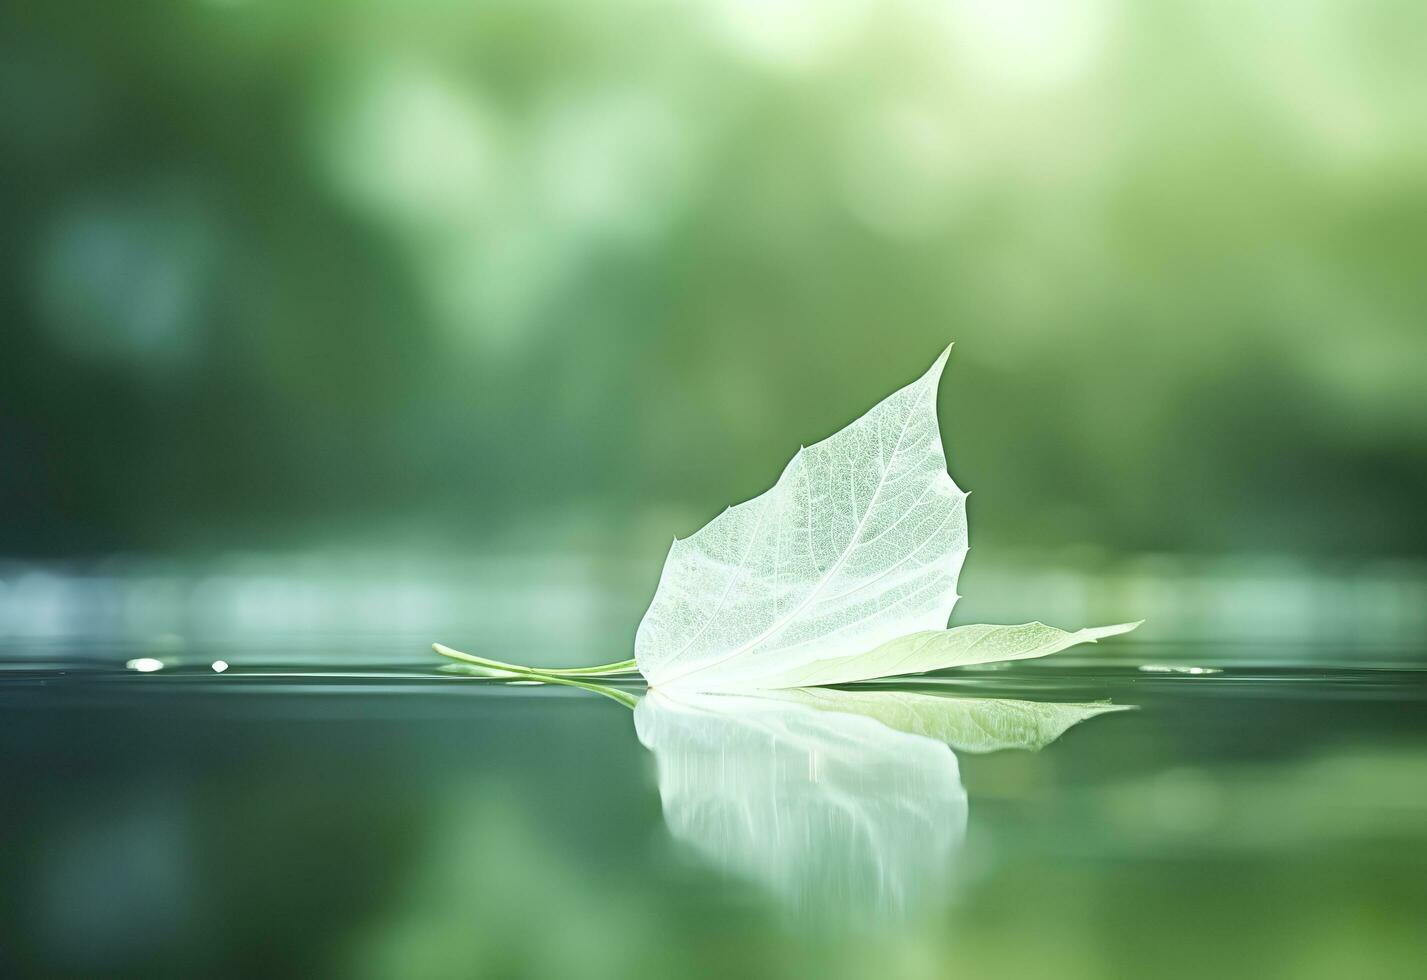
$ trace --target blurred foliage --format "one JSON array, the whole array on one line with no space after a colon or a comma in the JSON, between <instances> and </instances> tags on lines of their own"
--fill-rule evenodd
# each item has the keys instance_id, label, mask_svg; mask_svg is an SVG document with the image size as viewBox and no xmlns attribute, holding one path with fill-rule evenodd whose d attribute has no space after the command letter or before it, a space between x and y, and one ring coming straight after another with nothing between
<instances>
[{"instance_id":1,"label":"blurred foliage","mask_svg":"<svg viewBox=\"0 0 1427 980\"><path fill-rule=\"evenodd\" d=\"M727 504L762 491L795 449L845 424L957 341L942 400L952 474L969 489L977 545L1094 545L1115 552L1260 550L1322 555L1427 553L1427 425L1424 248L1427 223L1426 7L1411 0L1119 3L814 0L273 3L7 4L0 16L0 384L1 554L190 550L351 540L487 546L502 540L661 549Z\"/></svg>"}]
</instances>

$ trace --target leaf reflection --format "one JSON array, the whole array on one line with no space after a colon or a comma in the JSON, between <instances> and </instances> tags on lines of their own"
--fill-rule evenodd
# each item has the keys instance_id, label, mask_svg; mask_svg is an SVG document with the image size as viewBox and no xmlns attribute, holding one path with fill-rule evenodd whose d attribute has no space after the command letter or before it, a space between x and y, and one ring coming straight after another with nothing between
<instances>
[{"instance_id":1,"label":"leaf reflection","mask_svg":"<svg viewBox=\"0 0 1427 980\"><path fill-rule=\"evenodd\" d=\"M968 804L954 748L969 752L1042 748L1078 722L1125 706L959 698L902 692L819 689L737 695L649 692L634 709L637 735L654 756L664 816L672 836L712 867L765 886L800 917L869 922L898 920L947 896L956 856L965 838Z\"/></svg>"}]
</instances>

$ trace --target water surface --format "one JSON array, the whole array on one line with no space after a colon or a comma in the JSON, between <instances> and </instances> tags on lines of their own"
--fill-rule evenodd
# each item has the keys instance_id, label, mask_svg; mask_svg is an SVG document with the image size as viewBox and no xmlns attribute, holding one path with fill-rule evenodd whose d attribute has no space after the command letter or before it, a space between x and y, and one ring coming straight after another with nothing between
<instances>
[{"instance_id":1,"label":"water surface","mask_svg":"<svg viewBox=\"0 0 1427 980\"><path fill-rule=\"evenodd\" d=\"M1332 651L1130 643L911 683L884 683L811 698L645 699L636 708L585 690L473 680L412 656L409 637L365 638L366 647L302 645L303 664L281 638L221 652L173 652L160 644L55 643L8 649L0 674L0 785L4 785L3 973L24 976L586 977L667 976L1412 976L1423 963L1427 860L1427 674L1390 667L1404 652L1334 668Z\"/></svg>"}]
</instances>

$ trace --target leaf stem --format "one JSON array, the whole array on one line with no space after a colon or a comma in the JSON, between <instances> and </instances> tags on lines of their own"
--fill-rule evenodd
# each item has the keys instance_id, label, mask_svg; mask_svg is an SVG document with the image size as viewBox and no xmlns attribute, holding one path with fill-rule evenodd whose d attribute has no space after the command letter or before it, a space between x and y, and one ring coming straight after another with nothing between
<instances>
[{"instance_id":1,"label":"leaf stem","mask_svg":"<svg viewBox=\"0 0 1427 980\"><path fill-rule=\"evenodd\" d=\"M516 673L465 663L443 667L444 671L456 672L485 680L498 680L510 683L563 685L590 691L611 699L632 710L637 706L639 698L631 692L615 687L570 678L547 675L531 672Z\"/></svg>"},{"instance_id":2,"label":"leaf stem","mask_svg":"<svg viewBox=\"0 0 1427 980\"><path fill-rule=\"evenodd\" d=\"M585 668L534 668L481 657L455 650L437 642L432 647L435 652L451 659L506 673L532 677L536 679L555 677L596 677L639 672L634 659Z\"/></svg>"},{"instance_id":3,"label":"leaf stem","mask_svg":"<svg viewBox=\"0 0 1427 980\"><path fill-rule=\"evenodd\" d=\"M639 698L629 692L606 685L586 682L572 679L550 676L544 677L531 677L530 680L539 680L545 683L570 686L593 692L614 700L632 710L637 706Z\"/></svg>"}]
</instances>

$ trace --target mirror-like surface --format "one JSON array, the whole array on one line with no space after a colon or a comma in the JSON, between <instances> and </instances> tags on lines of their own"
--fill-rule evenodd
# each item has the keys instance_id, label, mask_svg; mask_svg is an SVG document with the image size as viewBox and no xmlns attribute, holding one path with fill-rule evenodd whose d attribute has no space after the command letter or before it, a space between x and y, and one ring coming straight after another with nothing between
<instances>
[{"instance_id":1,"label":"mirror-like surface","mask_svg":"<svg viewBox=\"0 0 1427 980\"><path fill-rule=\"evenodd\" d=\"M763 884L798 915L852 925L898 920L945 896L953 851L959 850L966 830L967 802L955 754L942 742L896 730L865 715L817 709L792 701L767 697L649 693L634 711L639 738L655 755L659 793L671 835L712 866Z\"/></svg>"},{"instance_id":2,"label":"mirror-like surface","mask_svg":"<svg viewBox=\"0 0 1427 980\"><path fill-rule=\"evenodd\" d=\"M639 740L655 754L659 792L671 835L714 867L763 883L802 920L848 928L904 922L943 902L953 888L952 862L964 842L968 804L954 750L981 752L1010 748L1039 749L1079 722L1120 708L1109 704L1061 704L898 691L815 688L732 694L651 691L634 709Z\"/></svg>"},{"instance_id":3,"label":"mirror-like surface","mask_svg":"<svg viewBox=\"0 0 1427 980\"><path fill-rule=\"evenodd\" d=\"M0 972L8 976L603 977L725 976L1413 976L1426 953L1420 923L1427 882L1427 683L1420 671L1296 666L1290 650L1139 644L914 683L727 699L644 700L635 710L583 690L479 681L400 658L336 647L305 667L279 641L228 651L221 665L140 645L8 647L0 677L0 828L7 843L0 885ZM1301 664L1332 660L1331 650L1297 655Z\"/></svg>"}]
</instances>

